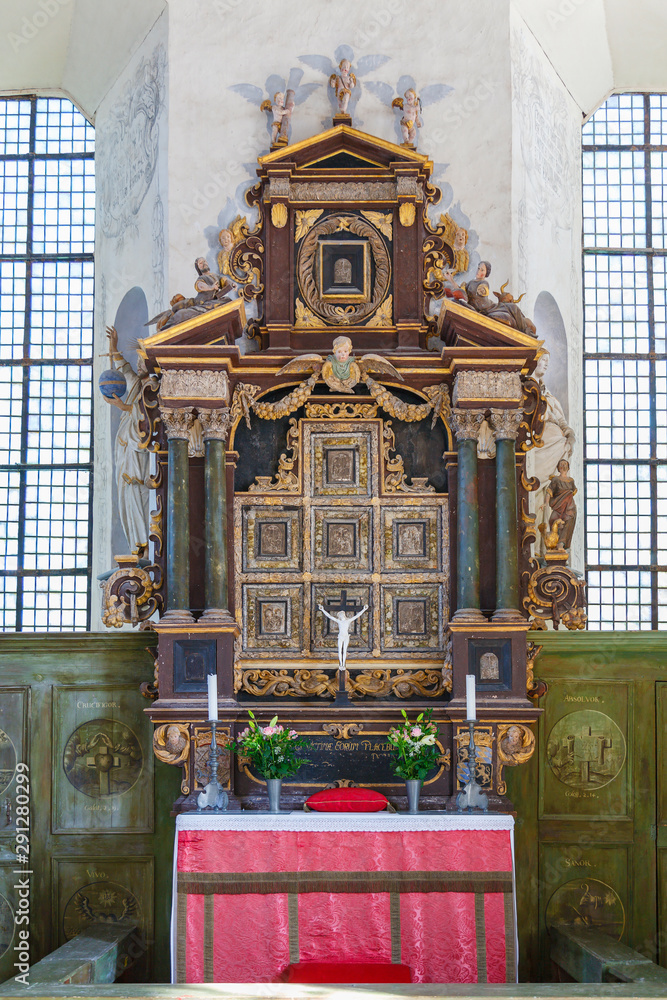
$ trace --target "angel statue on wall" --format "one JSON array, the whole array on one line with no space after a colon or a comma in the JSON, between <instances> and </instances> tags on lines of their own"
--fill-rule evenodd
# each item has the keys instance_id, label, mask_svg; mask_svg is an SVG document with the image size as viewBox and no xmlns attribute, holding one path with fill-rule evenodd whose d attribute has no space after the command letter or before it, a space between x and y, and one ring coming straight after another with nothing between
<instances>
[{"instance_id":1,"label":"angel statue on wall","mask_svg":"<svg viewBox=\"0 0 667 1000\"><path fill-rule=\"evenodd\" d=\"M355 615L348 617L344 610L339 610L335 617L326 611L323 605L319 604L318 607L320 611L338 627L338 650L339 670L342 671L345 669L347 653L350 639L349 630L352 623L363 615L369 609L367 604Z\"/></svg>"},{"instance_id":2,"label":"angel statue on wall","mask_svg":"<svg viewBox=\"0 0 667 1000\"><path fill-rule=\"evenodd\" d=\"M322 85L318 83L301 84L304 70L291 67L288 80L284 80L276 74L269 75L265 83L265 90L254 85L245 83L233 85L229 88L262 111L270 112L269 121L272 148L284 146L288 143L290 127L295 106L302 104L313 91Z\"/></svg>"},{"instance_id":3,"label":"angel statue on wall","mask_svg":"<svg viewBox=\"0 0 667 1000\"><path fill-rule=\"evenodd\" d=\"M370 372L381 373L404 382L404 379L390 362L375 354L367 354L357 360L351 357L352 343L348 336L339 336L333 341L332 352L326 359L318 354L305 354L289 362L279 371L278 375L310 372L321 376L326 385L334 391L344 393L352 391L360 381L365 381Z\"/></svg>"},{"instance_id":4,"label":"angel statue on wall","mask_svg":"<svg viewBox=\"0 0 667 1000\"><path fill-rule=\"evenodd\" d=\"M348 116L348 106L352 92L357 84L356 75L352 72L350 60L343 58L339 63L338 69L330 75L329 82L329 86L334 89L338 106L338 115Z\"/></svg>"},{"instance_id":5,"label":"angel statue on wall","mask_svg":"<svg viewBox=\"0 0 667 1000\"><path fill-rule=\"evenodd\" d=\"M335 62L328 56L313 54L299 56L300 61L325 76L327 80L327 91L334 118L334 125L346 124L354 117L356 108L362 89L361 79L378 68L389 60L389 56L370 54L354 59L354 51L349 45L343 44L336 49L334 54ZM331 127L331 120L322 120L323 128ZM357 127L364 124L360 121L355 123ZM354 72L351 68L354 60Z\"/></svg>"},{"instance_id":6,"label":"angel statue on wall","mask_svg":"<svg viewBox=\"0 0 667 1000\"><path fill-rule=\"evenodd\" d=\"M201 257L195 260L195 267L197 275L194 285L197 294L193 297L185 297L181 294L175 295L170 301L170 308L160 313L148 321L145 325L150 326L156 324L157 332L175 326L218 307L232 300L226 293L236 288L233 283L223 276L212 272L205 258Z\"/></svg>"},{"instance_id":7,"label":"angel statue on wall","mask_svg":"<svg viewBox=\"0 0 667 1000\"><path fill-rule=\"evenodd\" d=\"M444 84L436 84L425 86L419 92L412 77L404 76L399 79L395 89L387 83L373 81L366 84L368 90L387 106L400 109L402 113L396 124L397 131L401 137L403 145L409 148L416 148L418 143L418 131L423 125L422 108L435 104L445 98L454 88ZM399 96L394 96L397 90Z\"/></svg>"},{"instance_id":8,"label":"angel statue on wall","mask_svg":"<svg viewBox=\"0 0 667 1000\"><path fill-rule=\"evenodd\" d=\"M260 111L270 111L272 115L272 137L271 142L272 148L287 145L288 141L288 131L295 102L294 90L287 90L286 93L278 92L274 94L273 104L268 100L264 100L260 106Z\"/></svg>"}]
</instances>

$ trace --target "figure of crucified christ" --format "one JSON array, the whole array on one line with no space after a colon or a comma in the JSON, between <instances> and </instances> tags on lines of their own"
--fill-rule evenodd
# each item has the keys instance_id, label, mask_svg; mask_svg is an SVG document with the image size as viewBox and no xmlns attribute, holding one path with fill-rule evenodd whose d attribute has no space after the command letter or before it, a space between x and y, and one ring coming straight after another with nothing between
<instances>
[{"instance_id":1,"label":"figure of crucified christ","mask_svg":"<svg viewBox=\"0 0 667 1000\"><path fill-rule=\"evenodd\" d=\"M344 610L340 610L335 617L328 613L320 603L318 607L324 615L338 626L338 648L339 670L343 671L345 667L348 646L350 637L349 632L350 625L364 613L369 609L367 604L355 615L348 618Z\"/></svg>"}]
</instances>

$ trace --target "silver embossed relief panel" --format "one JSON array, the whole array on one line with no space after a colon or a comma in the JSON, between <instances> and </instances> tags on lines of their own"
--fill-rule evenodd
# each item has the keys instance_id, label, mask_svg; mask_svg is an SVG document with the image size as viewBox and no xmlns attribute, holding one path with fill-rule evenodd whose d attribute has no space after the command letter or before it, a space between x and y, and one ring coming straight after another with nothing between
<instances>
[{"instance_id":1,"label":"silver embossed relief panel","mask_svg":"<svg viewBox=\"0 0 667 1000\"><path fill-rule=\"evenodd\" d=\"M410 585L406 583L401 585L385 585L381 587L381 649L394 651L411 649L418 650L439 650L443 648L444 628L443 588L440 584L426 585Z\"/></svg>"},{"instance_id":2,"label":"silver embossed relief panel","mask_svg":"<svg viewBox=\"0 0 667 1000\"><path fill-rule=\"evenodd\" d=\"M334 570L340 572L370 572L372 551L371 508L341 507L332 508L316 507L311 510L312 522L311 547L313 571Z\"/></svg>"},{"instance_id":3,"label":"silver embossed relief panel","mask_svg":"<svg viewBox=\"0 0 667 1000\"><path fill-rule=\"evenodd\" d=\"M425 572L441 570L443 563L443 551L445 539L443 535L443 514L440 505L431 507L421 505L417 507L384 507L381 512L382 534L382 571L403 572L410 571Z\"/></svg>"},{"instance_id":4,"label":"silver embossed relief panel","mask_svg":"<svg viewBox=\"0 0 667 1000\"><path fill-rule=\"evenodd\" d=\"M244 506L242 519L243 545L243 572L270 572L278 570L287 570L298 571L302 569L302 552L301 509L294 507L274 507Z\"/></svg>"},{"instance_id":5,"label":"silver embossed relief panel","mask_svg":"<svg viewBox=\"0 0 667 1000\"><path fill-rule=\"evenodd\" d=\"M243 587L243 647L248 650L277 650L300 651L302 642L303 595L301 585L286 586L267 584L248 584Z\"/></svg>"}]
</instances>

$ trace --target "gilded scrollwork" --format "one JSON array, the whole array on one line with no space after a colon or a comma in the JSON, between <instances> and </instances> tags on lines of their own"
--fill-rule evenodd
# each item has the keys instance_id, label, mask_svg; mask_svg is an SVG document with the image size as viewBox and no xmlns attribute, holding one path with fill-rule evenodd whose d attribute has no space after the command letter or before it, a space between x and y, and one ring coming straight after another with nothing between
<instances>
[{"instance_id":1,"label":"gilded scrollwork","mask_svg":"<svg viewBox=\"0 0 667 1000\"><path fill-rule=\"evenodd\" d=\"M534 675L535 662L543 647L530 641L527 645L526 676L526 693L529 698L536 697L543 693L544 683L536 681Z\"/></svg>"},{"instance_id":2,"label":"gilded scrollwork","mask_svg":"<svg viewBox=\"0 0 667 1000\"><path fill-rule=\"evenodd\" d=\"M160 387L160 380L155 376L151 376L143 380L141 391L141 398L140 407L142 415L139 424L140 447L154 451L159 448L159 428L161 421L158 396Z\"/></svg>"},{"instance_id":3,"label":"gilded scrollwork","mask_svg":"<svg viewBox=\"0 0 667 1000\"><path fill-rule=\"evenodd\" d=\"M307 308L324 322L338 324L342 322L352 324L358 323L371 316L383 302L389 289L391 272L391 260L385 243L375 227L359 216L348 213L327 216L312 227L301 243L297 258L297 277L301 294ZM374 278L370 295L367 300L344 306L335 304L321 298L317 280L317 258L321 237L332 235L340 230L349 232L368 242L374 262Z\"/></svg>"},{"instance_id":4,"label":"gilded scrollwork","mask_svg":"<svg viewBox=\"0 0 667 1000\"><path fill-rule=\"evenodd\" d=\"M434 493L436 489L423 478L413 479L411 484L408 484L405 473L403 458L398 454L391 455L391 452L395 452L395 435L392 426L392 421L388 420L383 423L384 492L390 494L399 492L406 493Z\"/></svg>"},{"instance_id":5,"label":"gilded scrollwork","mask_svg":"<svg viewBox=\"0 0 667 1000\"><path fill-rule=\"evenodd\" d=\"M364 727L363 724L355 723L332 723L330 724L323 724L322 731L337 739L347 740L363 731Z\"/></svg>"},{"instance_id":6,"label":"gilded scrollwork","mask_svg":"<svg viewBox=\"0 0 667 1000\"><path fill-rule=\"evenodd\" d=\"M313 419L368 419L377 417L378 407L376 403L306 403L306 417Z\"/></svg>"},{"instance_id":7,"label":"gilded scrollwork","mask_svg":"<svg viewBox=\"0 0 667 1000\"><path fill-rule=\"evenodd\" d=\"M263 669L254 667L248 668L239 665L235 670L235 689L237 693L242 691L257 697L302 697L335 698L338 682L337 675L333 672L326 673L322 670L302 668Z\"/></svg>"},{"instance_id":8,"label":"gilded scrollwork","mask_svg":"<svg viewBox=\"0 0 667 1000\"><path fill-rule=\"evenodd\" d=\"M522 451L526 452L534 447L541 447L545 423L545 418L547 407L547 400L542 397L539 382L531 377L523 381L523 397L522 406L525 418L520 427L527 433L521 444Z\"/></svg>"},{"instance_id":9,"label":"gilded scrollwork","mask_svg":"<svg viewBox=\"0 0 667 1000\"><path fill-rule=\"evenodd\" d=\"M126 624L136 625L150 618L157 609L162 607L163 601L161 592L162 578L160 568L154 564L144 568L137 565L138 557L134 556L120 557L116 559L120 566L108 579L100 584L103 590L102 607L102 622L108 627L119 628Z\"/></svg>"},{"instance_id":10,"label":"gilded scrollwork","mask_svg":"<svg viewBox=\"0 0 667 1000\"><path fill-rule=\"evenodd\" d=\"M536 515L530 513L527 506L525 497L521 497L521 506L520 518L523 528L521 539L521 545L522 549L528 549L530 545L534 543L537 537L536 528Z\"/></svg>"},{"instance_id":11,"label":"gilded scrollwork","mask_svg":"<svg viewBox=\"0 0 667 1000\"><path fill-rule=\"evenodd\" d=\"M296 210L295 217L295 233L294 240L296 244L304 237L323 213L324 209L311 209L309 210Z\"/></svg>"},{"instance_id":12,"label":"gilded scrollwork","mask_svg":"<svg viewBox=\"0 0 667 1000\"><path fill-rule=\"evenodd\" d=\"M347 688L351 695L381 698L392 696L403 699L418 697L436 698L442 696L447 689L442 669L437 667L413 670L401 668L366 668L348 675Z\"/></svg>"},{"instance_id":13,"label":"gilded scrollwork","mask_svg":"<svg viewBox=\"0 0 667 1000\"><path fill-rule=\"evenodd\" d=\"M518 766L528 761L533 755L535 748L535 737L533 732L525 725L518 723L498 724L496 742L497 750L496 773L496 790L499 795L505 795L507 790L506 783L503 779L503 768L507 766Z\"/></svg>"},{"instance_id":14,"label":"gilded scrollwork","mask_svg":"<svg viewBox=\"0 0 667 1000\"><path fill-rule=\"evenodd\" d=\"M183 777L181 785L181 792L186 795L190 793L189 768L190 740L189 725L172 723L157 726L154 731L153 740L153 750L157 759L165 763L183 768Z\"/></svg>"},{"instance_id":15,"label":"gilded scrollwork","mask_svg":"<svg viewBox=\"0 0 667 1000\"><path fill-rule=\"evenodd\" d=\"M246 217L238 215L227 229L221 230L219 234L220 251L218 255L218 266L221 274L226 275L241 286L240 293L247 302L261 296L264 290L263 280L263 262L264 246L259 235L262 222L261 215L257 226L251 230Z\"/></svg>"},{"instance_id":16,"label":"gilded scrollwork","mask_svg":"<svg viewBox=\"0 0 667 1000\"><path fill-rule=\"evenodd\" d=\"M524 610L534 619L532 627L538 629L546 629L546 621L551 621L555 630L562 624L569 630L584 629L587 621L586 604L586 585L584 579L578 576L565 564L548 565L542 568L537 559L531 558L530 569L522 574L522 587L525 595L522 602Z\"/></svg>"},{"instance_id":17,"label":"gilded scrollwork","mask_svg":"<svg viewBox=\"0 0 667 1000\"><path fill-rule=\"evenodd\" d=\"M305 306L301 299L297 297L295 304L295 328L312 328L321 326L321 322L310 309Z\"/></svg>"},{"instance_id":18,"label":"gilded scrollwork","mask_svg":"<svg viewBox=\"0 0 667 1000\"><path fill-rule=\"evenodd\" d=\"M299 491L299 479L297 474L299 453L300 431L300 425L296 418L290 418L286 439L286 450L292 454L284 453L280 454L278 472L274 482L271 476L257 476L254 484L250 485L248 492L252 493L279 492L295 493Z\"/></svg>"},{"instance_id":19,"label":"gilded scrollwork","mask_svg":"<svg viewBox=\"0 0 667 1000\"><path fill-rule=\"evenodd\" d=\"M156 496L156 509L150 511L149 534L149 540L154 542L154 554L156 558L162 556L163 546L163 520L162 497L159 492Z\"/></svg>"}]
</instances>

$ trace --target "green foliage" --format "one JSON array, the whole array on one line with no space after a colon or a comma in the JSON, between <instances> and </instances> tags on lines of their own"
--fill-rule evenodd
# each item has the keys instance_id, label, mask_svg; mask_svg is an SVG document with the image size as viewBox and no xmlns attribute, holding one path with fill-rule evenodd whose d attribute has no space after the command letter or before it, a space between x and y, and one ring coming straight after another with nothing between
<instances>
[{"instance_id":1,"label":"green foliage","mask_svg":"<svg viewBox=\"0 0 667 1000\"><path fill-rule=\"evenodd\" d=\"M303 763L309 763L308 759L299 757L298 753L308 748L310 743L293 730L287 730L278 724L278 715L274 716L266 727L257 724L253 712L249 710L249 725L237 738L235 749L237 754L249 757L258 772L265 778L281 778L294 776Z\"/></svg>"},{"instance_id":2,"label":"green foliage","mask_svg":"<svg viewBox=\"0 0 667 1000\"><path fill-rule=\"evenodd\" d=\"M419 714L416 721L411 723L405 710L401 710L404 721L397 727L390 730L387 737L394 749L395 762L393 768L393 773L405 780L423 780L436 767L441 751L436 744L438 727L431 719L432 709Z\"/></svg>"}]
</instances>

